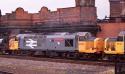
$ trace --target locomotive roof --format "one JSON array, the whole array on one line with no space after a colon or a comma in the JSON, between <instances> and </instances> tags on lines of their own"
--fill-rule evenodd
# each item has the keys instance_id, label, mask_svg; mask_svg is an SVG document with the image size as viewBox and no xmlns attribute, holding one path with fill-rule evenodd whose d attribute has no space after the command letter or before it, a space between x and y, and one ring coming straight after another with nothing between
<instances>
[{"instance_id":1,"label":"locomotive roof","mask_svg":"<svg viewBox=\"0 0 125 74\"><path fill-rule=\"evenodd\" d=\"M76 35L81 36L85 36L90 38L91 37L91 33L87 32L77 32L73 33L63 32L56 32L58 33L45 34L38 33L26 34L19 34L15 37L20 37L21 38L34 36L35 37L40 37L47 36L47 38L56 38L54 37L61 38L75 38Z\"/></svg>"},{"instance_id":2,"label":"locomotive roof","mask_svg":"<svg viewBox=\"0 0 125 74\"><path fill-rule=\"evenodd\" d=\"M50 38L75 38L76 35L48 35L45 37Z\"/></svg>"},{"instance_id":3,"label":"locomotive roof","mask_svg":"<svg viewBox=\"0 0 125 74\"><path fill-rule=\"evenodd\" d=\"M125 31L121 31L118 36L125 36Z\"/></svg>"},{"instance_id":4,"label":"locomotive roof","mask_svg":"<svg viewBox=\"0 0 125 74\"><path fill-rule=\"evenodd\" d=\"M26 37L37 36L44 36L46 35L38 34L19 34L15 37L22 37L20 38Z\"/></svg>"},{"instance_id":5,"label":"locomotive roof","mask_svg":"<svg viewBox=\"0 0 125 74\"><path fill-rule=\"evenodd\" d=\"M82 36L87 36L85 35L89 36L92 36L90 32L77 32L77 35Z\"/></svg>"}]
</instances>

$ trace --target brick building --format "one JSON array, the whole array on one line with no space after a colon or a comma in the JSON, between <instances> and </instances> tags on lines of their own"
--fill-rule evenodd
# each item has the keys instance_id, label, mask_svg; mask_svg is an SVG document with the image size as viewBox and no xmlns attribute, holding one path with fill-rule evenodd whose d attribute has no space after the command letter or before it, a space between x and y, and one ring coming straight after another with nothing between
<instances>
[{"instance_id":1,"label":"brick building","mask_svg":"<svg viewBox=\"0 0 125 74\"><path fill-rule=\"evenodd\" d=\"M122 7L121 9L121 5L120 1L122 0L109 0L110 2L110 16L112 17L116 17L120 16L121 12Z\"/></svg>"},{"instance_id":2,"label":"brick building","mask_svg":"<svg viewBox=\"0 0 125 74\"><path fill-rule=\"evenodd\" d=\"M109 0L110 2L110 16L113 17L117 17L124 16L125 14L125 0Z\"/></svg>"},{"instance_id":3,"label":"brick building","mask_svg":"<svg viewBox=\"0 0 125 74\"><path fill-rule=\"evenodd\" d=\"M38 13L29 13L22 8L20 7L16 9L16 10L11 13L6 13L6 15L3 15L1 18L1 22L4 23L11 25L26 25L38 23L56 24L61 24L68 23L70 24L75 23L82 23L82 25L95 25L95 24L97 17L96 12L95 1L93 0L76 0L76 7L62 8L58 8L57 11L51 11L46 7L42 7ZM76 25L78 24L74 24Z\"/></svg>"},{"instance_id":4,"label":"brick building","mask_svg":"<svg viewBox=\"0 0 125 74\"><path fill-rule=\"evenodd\" d=\"M110 2L110 17L107 19L102 20L102 22L98 22L98 24L101 28L101 32L98 32L97 37L104 37L102 38L111 37L117 37L118 35L121 31L125 31L125 0L109 0Z\"/></svg>"},{"instance_id":5,"label":"brick building","mask_svg":"<svg viewBox=\"0 0 125 74\"><path fill-rule=\"evenodd\" d=\"M1 20L0 21L2 24L0 25L15 26L22 26L31 25L35 25L35 26L39 24L40 25L44 25L48 26L49 25L50 27L54 26L56 23L56 26L63 25L71 25L70 27L74 25L76 26L72 28L75 29L79 26L80 29L82 29L82 31L89 31L94 32L95 27L92 27L92 25L94 26L99 25L101 29L101 31L96 31L97 35L95 36L100 37L104 37L102 38L111 37L117 37L119 32L125 30L125 0L109 0L110 4L110 17L103 20L100 21L102 22L97 22L97 17L95 4L95 0L75 0L76 4L76 6L75 7L63 8L58 8L57 11L51 11L46 7L42 7L38 13L29 13L22 8L20 7L16 9L16 10L11 13L6 13L6 15L0 15ZM86 26L91 26L91 30L90 28L83 27ZM87 29L88 30L83 30L83 29ZM53 28L54 29L56 30L57 29ZM15 31L14 29L13 31Z\"/></svg>"},{"instance_id":6,"label":"brick building","mask_svg":"<svg viewBox=\"0 0 125 74\"><path fill-rule=\"evenodd\" d=\"M88 7L94 7L95 5L95 0L75 0L76 4L77 7L81 6Z\"/></svg>"},{"instance_id":7,"label":"brick building","mask_svg":"<svg viewBox=\"0 0 125 74\"><path fill-rule=\"evenodd\" d=\"M118 35L121 31L125 31L125 22L117 23L118 22L107 23L109 22L105 22L103 23L99 23L97 24L101 26L101 32L98 32L97 37L105 38L110 37L117 37Z\"/></svg>"}]
</instances>

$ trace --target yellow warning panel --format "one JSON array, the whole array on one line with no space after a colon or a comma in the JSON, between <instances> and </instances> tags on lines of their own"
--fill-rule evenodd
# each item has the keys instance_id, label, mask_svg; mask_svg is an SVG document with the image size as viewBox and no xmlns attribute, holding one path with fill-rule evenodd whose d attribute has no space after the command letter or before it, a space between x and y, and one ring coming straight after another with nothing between
<instances>
[{"instance_id":1,"label":"yellow warning panel","mask_svg":"<svg viewBox=\"0 0 125 74\"><path fill-rule=\"evenodd\" d=\"M10 39L9 44L9 49L12 50L18 50L18 41L17 41L14 39Z\"/></svg>"}]
</instances>

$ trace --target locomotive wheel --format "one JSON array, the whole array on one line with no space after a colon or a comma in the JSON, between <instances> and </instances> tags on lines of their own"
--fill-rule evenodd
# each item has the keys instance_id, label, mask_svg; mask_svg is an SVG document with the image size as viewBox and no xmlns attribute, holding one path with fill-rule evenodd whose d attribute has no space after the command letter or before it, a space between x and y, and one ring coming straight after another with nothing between
<instances>
[{"instance_id":1,"label":"locomotive wheel","mask_svg":"<svg viewBox=\"0 0 125 74\"><path fill-rule=\"evenodd\" d=\"M2 50L1 53L1 55L9 55L11 53L7 50Z\"/></svg>"},{"instance_id":2,"label":"locomotive wheel","mask_svg":"<svg viewBox=\"0 0 125 74\"><path fill-rule=\"evenodd\" d=\"M67 58L67 53L65 52L61 54L62 59L63 58Z\"/></svg>"},{"instance_id":3,"label":"locomotive wheel","mask_svg":"<svg viewBox=\"0 0 125 74\"><path fill-rule=\"evenodd\" d=\"M26 56L30 55L30 51L21 50L20 53L20 55L25 56Z\"/></svg>"},{"instance_id":4,"label":"locomotive wheel","mask_svg":"<svg viewBox=\"0 0 125 74\"><path fill-rule=\"evenodd\" d=\"M49 52L49 57L51 58L58 57L58 56L57 52L53 51Z\"/></svg>"},{"instance_id":5,"label":"locomotive wheel","mask_svg":"<svg viewBox=\"0 0 125 74\"><path fill-rule=\"evenodd\" d=\"M66 54L66 58L71 59L78 59L79 54L74 52L70 52Z\"/></svg>"},{"instance_id":6,"label":"locomotive wheel","mask_svg":"<svg viewBox=\"0 0 125 74\"><path fill-rule=\"evenodd\" d=\"M19 53L19 51L15 50L6 51L10 54L13 55L18 55Z\"/></svg>"}]
</instances>

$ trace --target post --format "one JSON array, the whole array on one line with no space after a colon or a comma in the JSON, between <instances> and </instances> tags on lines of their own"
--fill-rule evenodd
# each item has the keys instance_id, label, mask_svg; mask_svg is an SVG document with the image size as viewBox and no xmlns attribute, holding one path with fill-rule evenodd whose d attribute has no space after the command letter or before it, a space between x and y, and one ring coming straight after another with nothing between
<instances>
[{"instance_id":1,"label":"post","mask_svg":"<svg viewBox=\"0 0 125 74\"><path fill-rule=\"evenodd\" d=\"M125 52L125 35L123 33L123 43L124 47L123 45L124 49L124 54Z\"/></svg>"},{"instance_id":2,"label":"post","mask_svg":"<svg viewBox=\"0 0 125 74\"><path fill-rule=\"evenodd\" d=\"M0 26L1 24L1 18L2 14L1 13L1 9L0 12Z\"/></svg>"}]
</instances>

